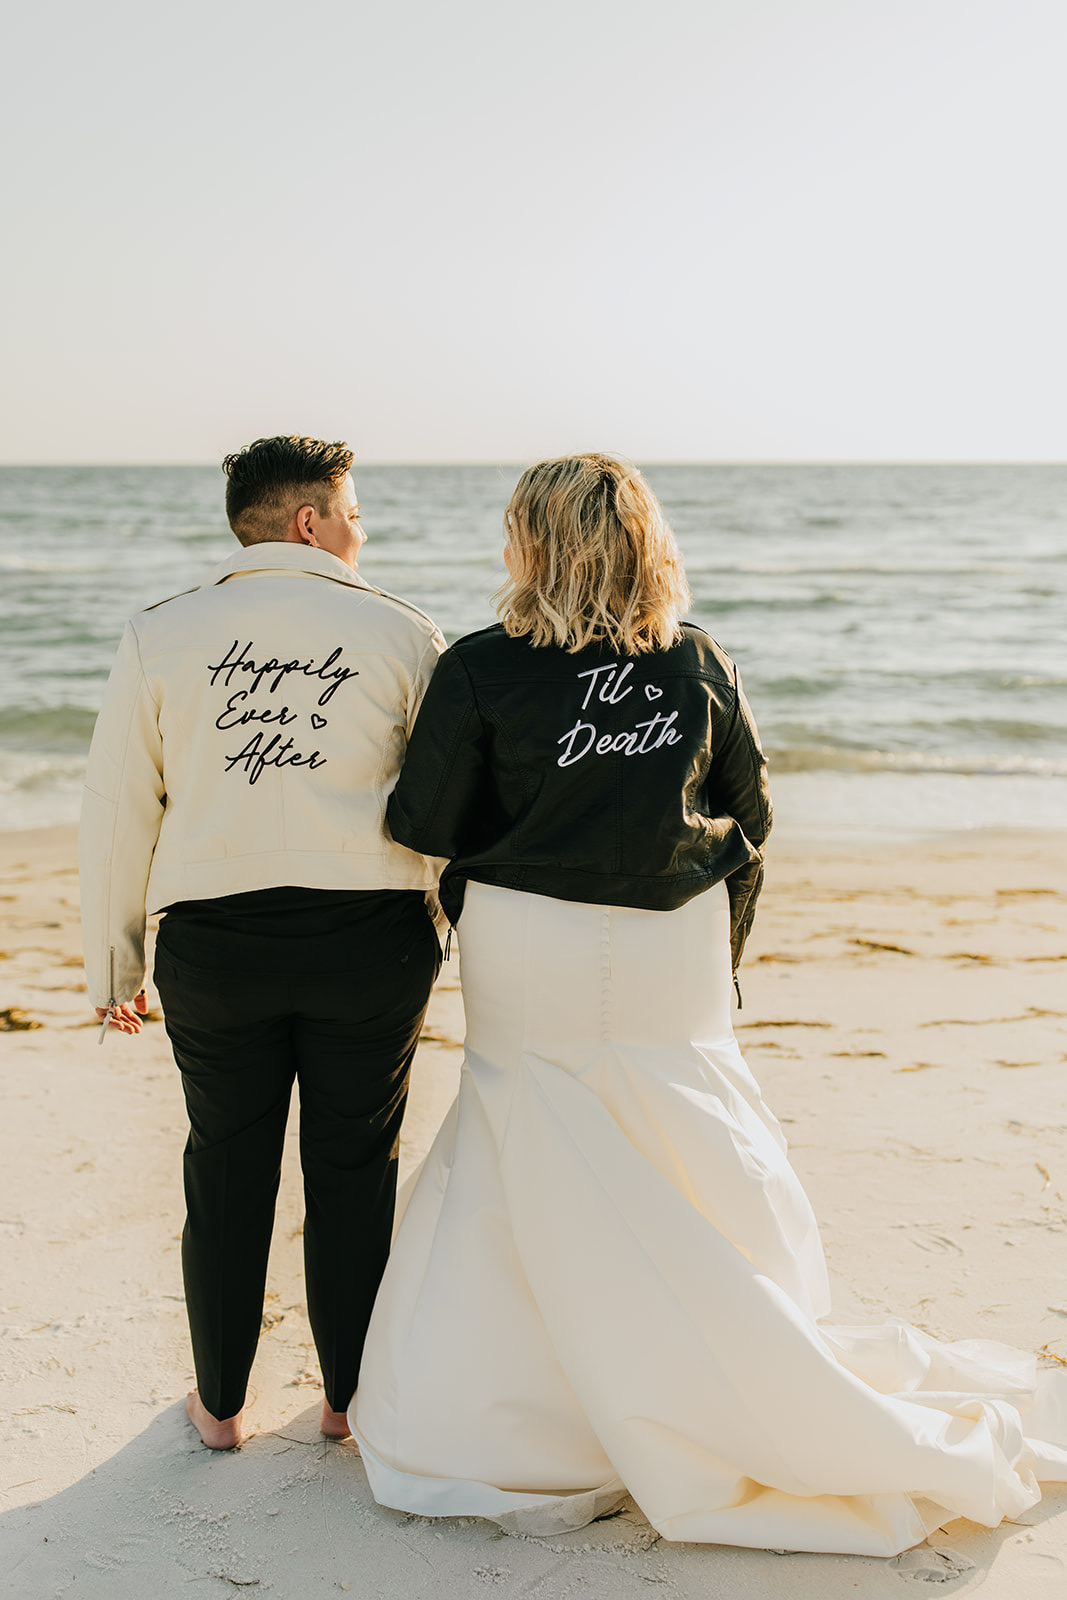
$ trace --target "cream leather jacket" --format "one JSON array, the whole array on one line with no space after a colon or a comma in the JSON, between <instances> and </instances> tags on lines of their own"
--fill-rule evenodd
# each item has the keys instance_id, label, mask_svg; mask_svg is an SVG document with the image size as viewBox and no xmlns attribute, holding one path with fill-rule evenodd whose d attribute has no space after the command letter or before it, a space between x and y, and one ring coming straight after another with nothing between
<instances>
[{"instance_id":1,"label":"cream leather jacket","mask_svg":"<svg viewBox=\"0 0 1067 1600\"><path fill-rule=\"evenodd\" d=\"M444 642L431 620L409 604L371 588L340 559L319 549L290 543L266 543L238 550L201 587L142 611L127 624L91 742L79 842L86 975L92 1004L130 1000L143 985L145 915L177 902L287 885L328 889L433 889L442 863L394 843L383 821L419 704Z\"/></svg>"}]
</instances>

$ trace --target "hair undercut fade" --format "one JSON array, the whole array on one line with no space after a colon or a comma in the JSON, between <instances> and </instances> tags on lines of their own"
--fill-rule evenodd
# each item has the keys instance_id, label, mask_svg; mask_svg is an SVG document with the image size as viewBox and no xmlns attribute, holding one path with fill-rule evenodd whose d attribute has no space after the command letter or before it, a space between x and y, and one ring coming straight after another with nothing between
<instances>
[{"instance_id":1,"label":"hair undercut fade","mask_svg":"<svg viewBox=\"0 0 1067 1600\"><path fill-rule=\"evenodd\" d=\"M691 601L679 550L657 500L636 467L620 457L594 453L540 462L523 472L505 514L505 531L511 552L511 575L497 595L498 612L509 635L528 637L533 646L557 645L573 653L593 643L605 643L622 654L633 655L671 646L679 637L679 619Z\"/></svg>"},{"instance_id":2,"label":"hair undercut fade","mask_svg":"<svg viewBox=\"0 0 1067 1600\"><path fill-rule=\"evenodd\" d=\"M343 440L330 443L294 434L260 439L225 458L221 467L227 478L226 511L230 527L242 545L285 540L290 520L299 507L310 503L321 516L329 515L337 494L355 459L352 451Z\"/></svg>"}]
</instances>

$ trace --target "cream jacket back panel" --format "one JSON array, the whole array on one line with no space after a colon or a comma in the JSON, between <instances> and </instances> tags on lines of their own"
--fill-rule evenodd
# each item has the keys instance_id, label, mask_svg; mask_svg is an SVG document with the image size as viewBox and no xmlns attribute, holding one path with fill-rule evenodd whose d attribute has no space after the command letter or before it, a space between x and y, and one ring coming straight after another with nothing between
<instances>
[{"instance_id":1,"label":"cream jacket back panel","mask_svg":"<svg viewBox=\"0 0 1067 1600\"><path fill-rule=\"evenodd\" d=\"M444 641L432 622L414 607L372 589L337 557L299 544L272 543L239 550L204 586L141 612L128 623L110 678L90 749L79 846L87 981L93 1004L129 1000L143 984L145 915L179 901L289 885L327 889L432 889L441 864L396 844L383 821L418 707Z\"/></svg>"}]
</instances>

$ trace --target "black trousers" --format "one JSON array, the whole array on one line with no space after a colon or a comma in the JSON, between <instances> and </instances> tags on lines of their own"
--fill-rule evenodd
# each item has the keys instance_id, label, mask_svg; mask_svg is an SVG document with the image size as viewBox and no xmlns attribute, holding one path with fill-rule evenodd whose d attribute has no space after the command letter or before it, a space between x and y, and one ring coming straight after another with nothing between
<instances>
[{"instance_id":1,"label":"black trousers","mask_svg":"<svg viewBox=\"0 0 1067 1600\"><path fill-rule=\"evenodd\" d=\"M242 1409L258 1339L286 1122L294 1079L299 1084L301 1160L305 1200L304 1252L308 1312L331 1409L345 1409L355 1389L367 1324L389 1250L395 1203L398 1145L409 1071L441 953L422 895L403 891L348 894L289 889L172 906L161 922L154 974L186 1099L190 1129L183 1162L187 1215L182 1248L184 1283L199 1393L209 1413L225 1419Z\"/></svg>"}]
</instances>

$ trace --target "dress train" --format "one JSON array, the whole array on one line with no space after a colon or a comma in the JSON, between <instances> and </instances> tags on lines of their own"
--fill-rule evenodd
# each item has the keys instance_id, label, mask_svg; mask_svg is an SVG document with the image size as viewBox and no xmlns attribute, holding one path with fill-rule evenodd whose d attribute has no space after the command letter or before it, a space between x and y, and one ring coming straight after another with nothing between
<instances>
[{"instance_id":1,"label":"dress train","mask_svg":"<svg viewBox=\"0 0 1067 1600\"><path fill-rule=\"evenodd\" d=\"M459 1094L413 1186L372 1320L351 1419L376 1499L421 1516L485 1516L514 1531L547 1534L581 1526L630 1495L666 1539L885 1556L900 1552L957 1515L991 1526L1038 1501L1038 1479L1067 1481L1067 1374L1036 1374L1035 1357L986 1340L943 1344L902 1323L864 1329L827 1326L828 1286L816 1221L787 1159L784 1141L731 1032L727 894L721 885L671 914L576 904L471 883L461 929L468 1034Z\"/></svg>"}]
</instances>

